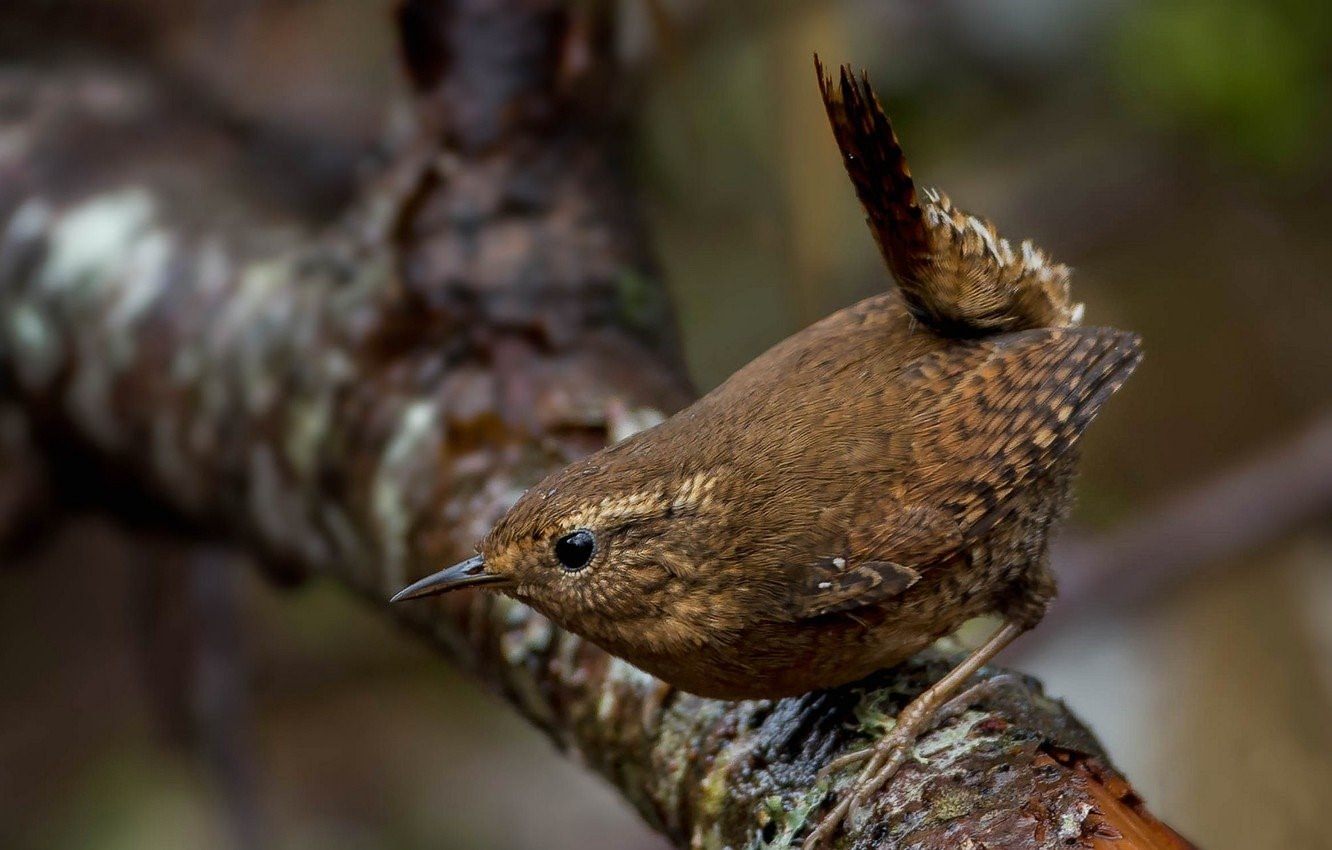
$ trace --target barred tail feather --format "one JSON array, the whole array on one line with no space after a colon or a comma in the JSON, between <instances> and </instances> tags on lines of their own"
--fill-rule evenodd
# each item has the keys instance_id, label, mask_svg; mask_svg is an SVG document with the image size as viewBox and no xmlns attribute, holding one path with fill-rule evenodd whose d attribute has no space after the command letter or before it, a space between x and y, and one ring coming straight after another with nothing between
<instances>
[{"instance_id":1,"label":"barred tail feather","mask_svg":"<svg viewBox=\"0 0 1332 850\"><path fill-rule=\"evenodd\" d=\"M831 125L849 175L866 213L870 228L910 310L921 321L943 335L969 337L1014 330L1077 325L1082 307L1071 302L1067 267L1053 262L1029 240L1014 247L986 219L957 210L945 194L928 189L917 190L902 148L866 74L856 77L846 65L835 82L815 55L819 85Z\"/></svg>"}]
</instances>

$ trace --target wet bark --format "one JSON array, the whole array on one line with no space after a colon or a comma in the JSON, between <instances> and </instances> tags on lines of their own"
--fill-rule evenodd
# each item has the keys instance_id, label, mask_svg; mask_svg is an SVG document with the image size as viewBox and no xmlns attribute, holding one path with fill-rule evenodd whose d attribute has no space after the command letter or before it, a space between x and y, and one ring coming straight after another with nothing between
<instances>
[{"instance_id":1,"label":"wet bark","mask_svg":"<svg viewBox=\"0 0 1332 850\"><path fill-rule=\"evenodd\" d=\"M0 72L0 369L57 479L95 490L110 509L131 510L246 542L284 576L330 575L414 629L508 700L565 751L606 776L653 826L682 847L795 847L806 823L854 778L854 771L820 782L819 767L882 731L898 707L944 669L945 659L928 656L856 686L790 700L723 703L676 692L508 600L473 594L389 609L386 596L420 575L462 556L524 487L571 460L679 408L693 396L680 362L670 311L617 159L621 128L602 6L537 0L409 0L399 8L404 60L417 102L417 123L380 175L335 225L316 230L277 207L271 173L254 180L244 145L150 78L105 69ZM921 741L919 756L842 835L843 846L936 848L1183 847L1185 843L1149 815L1085 728L1026 679L993 704L961 715Z\"/></svg>"}]
</instances>

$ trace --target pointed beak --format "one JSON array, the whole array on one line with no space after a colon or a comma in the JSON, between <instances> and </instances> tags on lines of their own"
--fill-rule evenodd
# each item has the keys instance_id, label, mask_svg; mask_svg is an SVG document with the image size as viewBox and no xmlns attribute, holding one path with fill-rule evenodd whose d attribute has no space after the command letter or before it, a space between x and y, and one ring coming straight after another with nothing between
<instances>
[{"instance_id":1,"label":"pointed beak","mask_svg":"<svg viewBox=\"0 0 1332 850\"><path fill-rule=\"evenodd\" d=\"M483 557L478 555L474 557L419 580L395 594L390 601L394 603L411 599L441 594L458 589L493 584L505 581L504 577L486 571Z\"/></svg>"}]
</instances>

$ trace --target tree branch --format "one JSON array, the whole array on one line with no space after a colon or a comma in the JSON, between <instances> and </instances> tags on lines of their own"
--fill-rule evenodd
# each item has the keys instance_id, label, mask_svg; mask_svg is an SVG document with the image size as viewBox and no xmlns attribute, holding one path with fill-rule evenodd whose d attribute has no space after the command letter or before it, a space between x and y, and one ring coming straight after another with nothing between
<instances>
[{"instance_id":1,"label":"tree branch","mask_svg":"<svg viewBox=\"0 0 1332 850\"><path fill-rule=\"evenodd\" d=\"M1043 625L1023 647L1025 652L1041 641L1050 640L1092 611L1105 612L1126 606L1180 582L1200 568L1243 553L1332 515L1332 414L1324 414L1300 432L1249 460L1216 474L1144 511L1141 515L1099 535L1070 538L1056 543L1052 555L1060 578L1060 595Z\"/></svg>"},{"instance_id":2,"label":"tree branch","mask_svg":"<svg viewBox=\"0 0 1332 850\"><path fill-rule=\"evenodd\" d=\"M551 0L408 0L400 16L423 119L414 140L333 232L316 238L265 210L232 171L237 154L200 127L174 122L147 83L112 76L41 80L13 70L0 77L0 201L0 363L59 456L77 446L184 517L249 541L270 559L336 578L379 605L410 579L464 554L521 490L549 471L689 401L668 309L617 163L616 116L607 106L608 60L599 4L562 5ZM943 670L944 660L930 655L856 686L789 700L721 703L676 692L508 600L473 595L395 609L393 613L507 698L560 747L605 775L652 825L682 847L787 847L850 774L819 782L820 766L878 733L900 705ZM1149 815L1083 726L1025 679L986 709L964 713L921 741L922 762L906 767L842 839L848 848L904 844L925 848L1159 848L1188 846ZM106 139L94 158L77 139Z\"/></svg>"}]
</instances>

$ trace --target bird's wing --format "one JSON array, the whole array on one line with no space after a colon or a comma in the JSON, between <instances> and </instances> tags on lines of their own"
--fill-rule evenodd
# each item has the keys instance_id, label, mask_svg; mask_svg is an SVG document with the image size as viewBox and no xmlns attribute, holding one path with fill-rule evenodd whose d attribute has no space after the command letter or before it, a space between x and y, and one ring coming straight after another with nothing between
<instances>
[{"instance_id":1,"label":"bird's wing","mask_svg":"<svg viewBox=\"0 0 1332 850\"><path fill-rule=\"evenodd\" d=\"M803 619L850 610L897 596L919 580L922 569L961 546L960 530L943 513L919 506L890 505L876 502L845 524L849 529L833 547L839 554L825 556L802 568L789 587L785 613L794 619ZM891 539L889 546L879 544Z\"/></svg>"},{"instance_id":2,"label":"bird's wing","mask_svg":"<svg viewBox=\"0 0 1332 850\"><path fill-rule=\"evenodd\" d=\"M922 357L908 369L907 380L918 388L906 402L914 417L905 498L944 513L960 527L963 546L979 538L1007 514L1015 495L1073 446L1109 396L1120 387L1142 358L1138 335L1109 328L1066 328L1024 331L953 346Z\"/></svg>"},{"instance_id":3,"label":"bird's wing","mask_svg":"<svg viewBox=\"0 0 1332 850\"><path fill-rule=\"evenodd\" d=\"M914 569L893 562L879 561L867 561L839 566L837 559L824 559L813 566L801 571L799 582L791 586L788 598L784 600L782 614L788 619L799 620L851 610L896 596L914 584L921 576Z\"/></svg>"},{"instance_id":4,"label":"bird's wing","mask_svg":"<svg viewBox=\"0 0 1332 850\"><path fill-rule=\"evenodd\" d=\"M964 550L1008 514L1016 495L1074 444L1104 402L1124 381L1141 358L1138 336L1110 328L1029 330L956 345L925 356L907 368L905 378L909 386L906 408L914 420L903 433L908 443L901 481L886 495L858 500L859 509L840 513L844 529L830 548L843 550L820 558L791 576L784 613L796 619L849 610L888 599L911 587L923 572Z\"/></svg>"}]
</instances>

